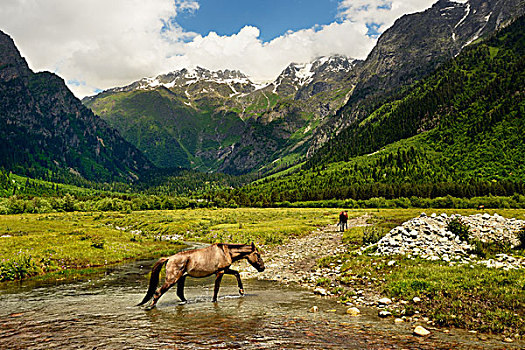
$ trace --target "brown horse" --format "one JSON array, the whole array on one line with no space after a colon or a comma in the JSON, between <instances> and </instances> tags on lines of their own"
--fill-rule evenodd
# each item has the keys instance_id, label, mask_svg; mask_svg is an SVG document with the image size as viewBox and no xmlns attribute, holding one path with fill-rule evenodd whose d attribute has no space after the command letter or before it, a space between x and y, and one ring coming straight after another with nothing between
<instances>
[{"instance_id":1,"label":"brown horse","mask_svg":"<svg viewBox=\"0 0 525 350\"><path fill-rule=\"evenodd\" d=\"M167 258L162 258L153 266L147 294L144 298L137 306L143 305L153 297L153 301L149 308L154 308L160 297L176 283L178 284L177 289L177 294L181 301L186 301L183 290L185 279L188 276L199 278L216 274L214 293L212 301L216 302L221 281L224 274L230 274L236 277L238 284L240 296L244 294L243 286L241 281L239 272L230 269L231 264L242 259L246 259L255 268L260 272L265 271L264 263L258 251L253 243L250 245L217 243L204 248L180 252ZM159 279L160 270L167 261L165 283L156 290Z\"/></svg>"}]
</instances>

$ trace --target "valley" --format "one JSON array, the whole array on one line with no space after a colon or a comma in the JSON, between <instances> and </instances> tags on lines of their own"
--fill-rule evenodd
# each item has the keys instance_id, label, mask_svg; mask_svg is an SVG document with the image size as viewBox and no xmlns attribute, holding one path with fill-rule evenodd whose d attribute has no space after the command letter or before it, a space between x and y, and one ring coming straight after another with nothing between
<instances>
[{"instance_id":1,"label":"valley","mask_svg":"<svg viewBox=\"0 0 525 350\"><path fill-rule=\"evenodd\" d=\"M109 348L160 346L246 347L351 348L523 348L525 333L524 295L525 235L525 6L522 0L439 0L425 10L403 15L381 32L367 56L357 59L327 49L303 62L288 62L274 79L257 81L236 68L213 69L189 64L122 84L80 99L67 87L81 82L62 78L60 69L39 72L30 68L34 61L20 52L17 39L0 30L0 306L0 320L7 326L0 330L0 346L38 348L94 345ZM190 304L180 305L174 295L156 310L147 311L130 307L144 293L153 260L187 248L221 242L257 244L269 268L257 275L248 265L237 266L253 291L240 299L228 281L224 298L212 306L206 301L213 281L190 282ZM169 41L177 22L162 20L162 44L182 48L190 37ZM306 32L288 32L272 44L259 42L264 49L295 35L316 35L329 27L317 26ZM120 318L132 320L134 335L107 325ZM42 326L36 320L42 299L51 304ZM338 214L348 210L350 228L339 232ZM194 38L201 43L226 38L215 33ZM71 338L54 336L57 328L63 336L70 327L75 331ZM88 325L91 333L86 337L81 331ZM182 328L188 320L196 329ZM21 302L28 296L28 310ZM379 6L379 12L393 9ZM377 26L367 23L369 32Z\"/></svg>"}]
</instances>

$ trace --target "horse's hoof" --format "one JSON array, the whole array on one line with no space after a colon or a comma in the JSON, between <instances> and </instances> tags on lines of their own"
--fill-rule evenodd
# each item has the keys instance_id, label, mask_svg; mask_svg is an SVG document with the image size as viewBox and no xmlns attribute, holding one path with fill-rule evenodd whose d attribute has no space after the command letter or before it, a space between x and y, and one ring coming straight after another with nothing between
<instances>
[{"instance_id":1,"label":"horse's hoof","mask_svg":"<svg viewBox=\"0 0 525 350\"><path fill-rule=\"evenodd\" d=\"M244 290L243 289L239 289L239 294L242 296L244 296Z\"/></svg>"},{"instance_id":2,"label":"horse's hoof","mask_svg":"<svg viewBox=\"0 0 525 350\"><path fill-rule=\"evenodd\" d=\"M148 311L149 311L155 308L157 306L155 305L151 305L144 308L144 309Z\"/></svg>"}]
</instances>

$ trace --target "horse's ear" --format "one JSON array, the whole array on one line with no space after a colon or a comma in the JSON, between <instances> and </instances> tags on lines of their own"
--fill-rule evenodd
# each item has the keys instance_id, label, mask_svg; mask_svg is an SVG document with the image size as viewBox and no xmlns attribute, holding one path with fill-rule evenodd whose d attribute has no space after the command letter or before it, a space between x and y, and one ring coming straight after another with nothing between
<instances>
[{"instance_id":1,"label":"horse's ear","mask_svg":"<svg viewBox=\"0 0 525 350\"><path fill-rule=\"evenodd\" d=\"M256 248L254 242L252 242L251 245L252 251L255 251Z\"/></svg>"}]
</instances>

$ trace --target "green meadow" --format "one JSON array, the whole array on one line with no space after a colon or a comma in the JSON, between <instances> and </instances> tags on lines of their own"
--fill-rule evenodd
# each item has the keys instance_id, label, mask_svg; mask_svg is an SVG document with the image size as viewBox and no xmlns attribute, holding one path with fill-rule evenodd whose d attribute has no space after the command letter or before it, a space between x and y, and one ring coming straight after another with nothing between
<instances>
[{"instance_id":1,"label":"green meadow","mask_svg":"<svg viewBox=\"0 0 525 350\"><path fill-rule=\"evenodd\" d=\"M72 270L89 268L108 265L132 259L154 258L174 253L180 249L182 239L191 241L244 243L253 241L257 244L270 245L280 244L288 238L305 234L316 228L336 221L336 211L321 209L213 209L138 211L129 213L115 212L78 212L38 214L0 215L0 281L17 280L37 275L50 274L70 274Z\"/></svg>"}]
</instances>

